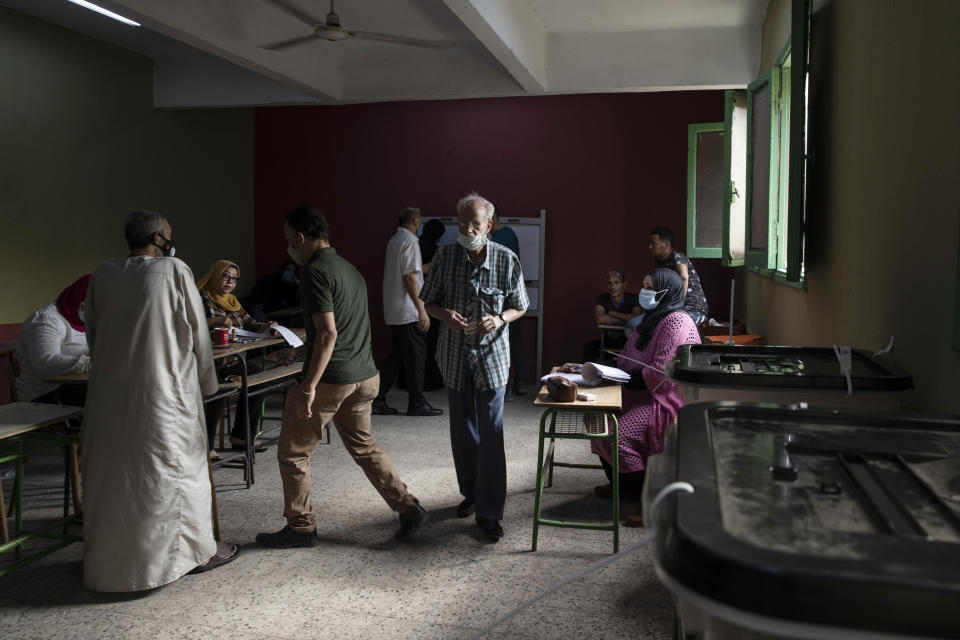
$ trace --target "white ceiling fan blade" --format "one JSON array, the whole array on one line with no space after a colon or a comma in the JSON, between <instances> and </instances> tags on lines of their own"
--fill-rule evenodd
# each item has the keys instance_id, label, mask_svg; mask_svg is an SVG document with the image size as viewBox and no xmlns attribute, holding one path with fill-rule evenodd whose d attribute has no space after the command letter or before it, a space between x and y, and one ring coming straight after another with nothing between
<instances>
[{"instance_id":1,"label":"white ceiling fan blade","mask_svg":"<svg viewBox=\"0 0 960 640\"><path fill-rule=\"evenodd\" d=\"M359 31L351 31L350 35L359 39L422 47L441 49L452 48L456 44L450 41L432 40L400 36L373 32Z\"/></svg>"},{"instance_id":2,"label":"white ceiling fan blade","mask_svg":"<svg viewBox=\"0 0 960 640\"><path fill-rule=\"evenodd\" d=\"M323 20L316 18L298 7L289 0L265 0L270 4L283 11L289 15L311 26L323 25Z\"/></svg>"},{"instance_id":3,"label":"white ceiling fan blade","mask_svg":"<svg viewBox=\"0 0 960 640\"><path fill-rule=\"evenodd\" d=\"M278 41L262 45L260 45L260 48L276 51L281 51L296 47L318 39L320 38L316 32L307 35Z\"/></svg>"}]
</instances>

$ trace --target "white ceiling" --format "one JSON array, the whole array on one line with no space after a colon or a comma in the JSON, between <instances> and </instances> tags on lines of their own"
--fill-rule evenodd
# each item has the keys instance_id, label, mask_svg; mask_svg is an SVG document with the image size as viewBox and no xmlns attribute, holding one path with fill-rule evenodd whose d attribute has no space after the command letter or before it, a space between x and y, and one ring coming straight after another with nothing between
<instances>
[{"instance_id":1,"label":"white ceiling","mask_svg":"<svg viewBox=\"0 0 960 640\"><path fill-rule=\"evenodd\" d=\"M311 34L312 28L275 4L286 2L298 13L313 15L319 24L329 10L329 0L100 0L96 3L143 24L134 29L62 0L0 0L1 5L142 53L155 61L155 104L160 107L183 107L437 99L541 94L744 87L758 72L761 27L769 0L337 0L336 9L344 28L452 42L451 48L431 49L352 38L338 42L315 40L285 51L265 50L258 45Z\"/></svg>"}]
</instances>

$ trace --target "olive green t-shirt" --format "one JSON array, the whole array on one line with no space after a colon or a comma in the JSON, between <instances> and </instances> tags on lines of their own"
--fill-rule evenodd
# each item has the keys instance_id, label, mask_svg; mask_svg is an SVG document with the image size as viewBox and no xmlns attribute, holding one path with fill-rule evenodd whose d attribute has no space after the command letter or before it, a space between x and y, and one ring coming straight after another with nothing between
<instances>
[{"instance_id":1,"label":"olive green t-shirt","mask_svg":"<svg viewBox=\"0 0 960 640\"><path fill-rule=\"evenodd\" d=\"M337 254L334 248L326 247L315 252L304 269L300 281L306 332L306 356L304 372L308 369L312 356L317 334L312 318L313 313L333 312L337 334L336 343L330 360L321 378L321 382L333 384L355 383L375 376L378 372L372 356L371 335L365 280L355 267Z\"/></svg>"}]
</instances>

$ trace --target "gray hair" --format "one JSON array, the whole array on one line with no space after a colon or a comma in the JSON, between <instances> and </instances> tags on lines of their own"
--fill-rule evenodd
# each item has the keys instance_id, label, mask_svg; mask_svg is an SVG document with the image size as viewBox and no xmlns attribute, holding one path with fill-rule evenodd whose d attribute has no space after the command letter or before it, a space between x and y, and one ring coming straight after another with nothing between
<instances>
[{"instance_id":1,"label":"gray hair","mask_svg":"<svg viewBox=\"0 0 960 640\"><path fill-rule=\"evenodd\" d=\"M164 234L164 223L166 219L162 214L152 211L136 211L128 214L124 227L124 233L128 246L131 250L143 248L153 243L153 233Z\"/></svg>"},{"instance_id":2,"label":"gray hair","mask_svg":"<svg viewBox=\"0 0 960 640\"><path fill-rule=\"evenodd\" d=\"M485 222L491 222L494 212L494 205L476 192L472 192L458 201L456 209L458 216L467 211L475 202L479 202L482 206L485 218Z\"/></svg>"},{"instance_id":3,"label":"gray hair","mask_svg":"<svg viewBox=\"0 0 960 640\"><path fill-rule=\"evenodd\" d=\"M398 217L398 222L400 226L405 226L411 223L415 217L420 215L420 209L413 207L404 207L401 211Z\"/></svg>"}]
</instances>

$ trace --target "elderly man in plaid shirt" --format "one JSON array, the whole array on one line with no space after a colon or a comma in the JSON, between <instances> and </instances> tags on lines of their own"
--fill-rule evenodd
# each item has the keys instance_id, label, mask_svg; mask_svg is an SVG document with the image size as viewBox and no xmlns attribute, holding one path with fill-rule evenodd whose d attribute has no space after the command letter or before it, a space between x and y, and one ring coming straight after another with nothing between
<instances>
[{"instance_id":1,"label":"elderly man in plaid shirt","mask_svg":"<svg viewBox=\"0 0 960 640\"><path fill-rule=\"evenodd\" d=\"M457 508L458 518L476 514L476 523L486 537L495 543L503 536L502 521L506 492L506 466L503 435L503 404L510 363L508 324L525 313L528 301L519 258L509 249L488 239L495 207L475 192L459 200L457 207L459 227L458 242L440 248L435 256L420 295L429 315L443 322L436 358L448 392L452 448L460 492L464 499Z\"/></svg>"}]
</instances>

